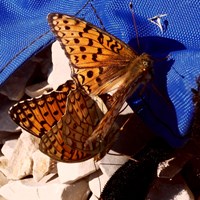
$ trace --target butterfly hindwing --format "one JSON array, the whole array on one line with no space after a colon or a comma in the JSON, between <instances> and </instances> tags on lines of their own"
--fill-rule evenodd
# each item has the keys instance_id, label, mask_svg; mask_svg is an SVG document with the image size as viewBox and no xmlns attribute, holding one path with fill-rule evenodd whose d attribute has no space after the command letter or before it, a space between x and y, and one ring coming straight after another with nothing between
<instances>
[{"instance_id":1,"label":"butterfly hindwing","mask_svg":"<svg viewBox=\"0 0 200 200\"><path fill-rule=\"evenodd\" d=\"M53 158L58 160L62 160L64 162L77 162L85 160L95 156L100 152L100 146L99 141L96 141L94 145L90 145L86 150L84 145L86 140L91 136L95 128L102 118L103 114L96 102L83 90L79 88L70 92L67 99L66 108L66 112L62 117L47 133L42 136L40 146L40 150L48 155Z\"/></svg>"},{"instance_id":2,"label":"butterfly hindwing","mask_svg":"<svg viewBox=\"0 0 200 200\"><path fill-rule=\"evenodd\" d=\"M47 155L54 159L58 161L67 162L79 162L90 158L94 155L88 153L88 154L82 151L75 149L70 146L65 144L63 140L63 136L62 131L58 126L55 126L45 134L42 135L41 140L39 146L40 150ZM61 120L60 123L62 122Z\"/></svg>"}]
</instances>

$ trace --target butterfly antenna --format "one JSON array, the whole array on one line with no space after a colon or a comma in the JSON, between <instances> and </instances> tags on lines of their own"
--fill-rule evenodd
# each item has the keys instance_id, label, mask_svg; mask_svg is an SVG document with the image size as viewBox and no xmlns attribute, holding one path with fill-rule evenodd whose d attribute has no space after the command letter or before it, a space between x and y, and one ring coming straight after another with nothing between
<instances>
[{"instance_id":1,"label":"butterfly antenna","mask_svg":"<svg viewBox=\"0 0 200 200\"><path fill-rule=\"evenodd\" d=\"M134 8L133 10L133 5L132 0L129 4L129 6L132 16L134 27L134 28L136 35L137 44L139 49L140 49L140 46L138 34L137 24L135 19Z\"/></svg>"}]
</instances>

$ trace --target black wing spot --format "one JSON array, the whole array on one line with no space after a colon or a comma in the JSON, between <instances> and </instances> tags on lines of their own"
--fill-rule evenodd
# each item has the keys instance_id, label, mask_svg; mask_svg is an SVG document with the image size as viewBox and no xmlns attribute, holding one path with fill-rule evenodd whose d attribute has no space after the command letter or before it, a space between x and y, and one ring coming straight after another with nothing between
<instances>
[{"instance_id":1,"label":"black wing spot","mask_svg":"<svg viewBox=\"0 0 200 200\"><path fill-rule=\"evenodd\" d=\"M102 74L103 72L103 67L99 67L99 74Z\"/></svg>"},{"instance_id":2,"label":"black wing spot","mask_svg":"<svg viewBox=\"0 0 200 200\"><path fill-rule=\"evenodd\" d=\"M26 118L22 118L21 122L22 120L22 124L23 123L27 121L27 119Z\"/></svg>"},{"instance_id":3,"label":"black wing spot","mask_svg":"<svg viewBox=\"0 0 200 200\"><path fill-rule=\"evenodd\" d=\"M88 31L92 29L90 26L86 25L86 27L82 30L86 33L88 33Z\"/></svg>"},{"instance_id":4,"label":"black wing spot","mask_svg":"<svg viewBox=\"0 0 200 200\"><path fill-rule=\"evenodd\" d=\"M49 115L49 112L45 112L44 115L45 117Z\"/></svg>"},{"instance_id":5,"label":"black wing spot","mask_svg":"<svg viewBox=\"0 0 200 200\"><path fill-rule=\"evenodd\" d=\"M63 20L63 22L67 24L68 22L68 20Z\"/></svg>"},{"instance_id":6,"label":"black wing spot","mask_svg":"<svg viewBox=\"0 0 200 200\"><path fill-rule=\"evenodd\" d=\"M82 37L83 37L83 33L81 32L79 32L79 36Z\"/></svg>"},{"instance_id":7,"label":"black wing spot","mask_svg":"<svg viewBox=\"0 0 200 200\"><path fill-rule=\"evenodd\" d=\"M100 44L103 44L103 34L101 32L97 32L99 33L99 37L97 38Z\"/></svg>"},{"instance_id":8,"label":"black wing spot","mask_svg":"<svg viewBox=\"0 0 200 200\"><path fill-rule=\"evenodd\" d=\"M70 52L70 53L74 51L74 48L70 47L69 46Z\"/></svg>"},{"instance_id":9,"label":"black wing spot","mask_svg":"<svg viewBox=\"0 0 200 200\"><path fill-rule=\"evenodd\" d=\"M91 70L87 72L87 76L88 78L92 78L93 76L93 70L92 72Z\"/></svg>"},{"instance_id":10,"label":"black wing spot","mask_svg":"<svg viewBox=\"0 0 200 200\"><path fill-rule=\"evenodd\" d=\"M97 54L102 54L102 49L100 48L98 48Z\"/></svg>"},{"instance_id":11,"label":"black wing spot","mask_svg":"<svg viewBox=\"0 0 200 200\"><path fill-rule=\"evenodd\" d=\"M43 120L41 122L40 120L40 125L43 126L46 124L47 124L47 122Z\"/></svg>"},{"instance_id":12,"label":"black wing spot","mask_svg":"<svg viewBox=\"0 0 200 200\"><path fill-rule=\"evenodd\" d=\"M89 39L88 46L92 46L93 44L93 40L91 39Z\"/></svg>"},{"instance_id":13,"label":"black wing spot","mask_svg":"<svg viewBox=\"0 0 200 200\"><path fill-rule=\"evenodd\" d=\"M74 41L74 42L78 44L80 42L79 39L75 38Z\"/></svg>"},{"instance_id":14,"label":"black wing spot","mask_svg":"<svg viewBox=\"0 0 200 200\"><path fill-rule=\"evenodd\" d=\"M86 48L84 47L80 47L80 51L82 52L86 51Z\"/></svg>"},{"instance_id":15,"label":"black wing spot","mask_svg":"<svg viewBox=\"0 0 200 200\"><path fill-rule=\"evenodd\" d=\"M27 116L29 119L33 117L33 116L30 112Z\"/></svg>"},{"instance_id":16,"label":"black wing spot","mask_svg":"<svg viewBox=\"0 0 200 200\"><path fill-rule=\"evenodd\" d=\"M96 80L99 86L103 85L102 84L102 82L101 78L97 77Z\"/></svg>"},{"instance_id":17,"label":"black wing spot","mask_svg":"<svg viewBox=\"0 0 200 200\"><path fill-rule=\"evenodd\" d=\"M65 30L70 30L70 27L69 26L65 26Z\"/></svg>"},{"instance_id":18,"label":"black wing spot","mask_svg":"<svg viewBox=\"0 0 200 200\"><path fill-rule=\"evenodd\" d=\"M82 59L84 59L85 60L87 56L86 55L82 55Z\"/></svg>"},{"instance_id":19,"label":"black wing spot","mask_svg":"<svg viewBox=\"0 0 200 200\"><path fill-rule=\"evenodd\" d=\"M92 60L95 61L97 61L97 54L93 54L92 56Z\"/></svg>"},{"instance_id":20,"label":"black wing spot","mask_svg":"<svg viewBox=\"0 0 200 200\"><path fill-rule=\"evenodd\" d=\"M58 115L59 114L57 110L53 112L53 115Z\"/></svg>"}]
</instances>

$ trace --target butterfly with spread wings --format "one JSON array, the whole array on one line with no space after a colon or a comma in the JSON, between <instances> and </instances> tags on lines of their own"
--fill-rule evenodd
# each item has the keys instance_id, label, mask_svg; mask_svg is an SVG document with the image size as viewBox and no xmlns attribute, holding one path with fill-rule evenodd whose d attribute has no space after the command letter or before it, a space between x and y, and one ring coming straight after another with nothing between
<instances>
[{"instance_id":1,"label":"butterfly with spread wings","mask_svg":"<svg viewBox=\"0 0 200 200\"><path fill-rule=\"evenodd\" d=\"M62 85L55 91L33 98L21 101L10 108L9 113L11 117L17 124L30 133L40 139L39 149L44 153L57 161L68 162L78 162L86 160L93 157L97 160L101 159L106 153L112 143L108 140L101 143L96 144L95 149L92 145L85 149L84 146L85 141L89 138L104 115L102 111L106 109L101 99L97 97L93 99L82 89L79 86L77 89L73 81L68 81ZM115 125L110 132L109 137L116 137L117 128Z\"/></svg>"},{"instance_id":2,"label":"butterfly with spread wings","mask_svg":"<svg viewBox=\"0 0 200 200\"><path fill-rule=\"evenodd\" d=\"M93 149L99 140L101 143L108 135L111 127L119 113L122 106L128 97L132 95L141 84L145 84L151 79L153 60L149 55L145 53L138 55L136 53L132 48L114 36L90 23L76 17L68 15L56 13L52 13L48 15L48 21L53 33L55 34L65 52L66 56L69 58L72 72L72 77L79 86L83 87L88 94L99 95L107 93L117 88L117 89L113 96L113 102L110 108L92 134L85 143L85 147L93 145Z\"/></svg>"}]
</instances>

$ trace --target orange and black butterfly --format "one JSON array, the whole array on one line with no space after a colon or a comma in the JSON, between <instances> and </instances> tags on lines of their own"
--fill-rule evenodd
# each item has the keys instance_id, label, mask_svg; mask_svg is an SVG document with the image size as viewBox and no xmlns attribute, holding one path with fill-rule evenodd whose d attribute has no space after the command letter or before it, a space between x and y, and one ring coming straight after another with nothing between
<instances>
[{"instance_id":1,"label":"orange and black butterfly","mask_svg":"<svg viewBox=\"0 0 200 200\"><path fill-rule=\"evenodd\" d=\"M74 87L76 87L73 81L68 81L57 89L59 90L33 98L21 101L13 106L10 110L9 113L12 119L21 127L35 136L40 138L39 148L41 151L57 161L68 162L78 162L86 160L94 156L97 160L103 157L109 148L110 143L108 144L104 142L96 144L96 146L91 146L86 149L84 147L85 141L89 138L104 115L102 110L106 109L101 99L97 97L94 99L89 96L83 89ZM112 129L112 136L118 129Z\"/></svg>"},{"instance_id":2,"label":"orange and black butterfly","mask_svg":"<svg viewBox=\"0 0 200 200\"><path fill-rule=\"evenodd\" d=\"M119 113L122 106L128 97L133 94L138 87L142 84L146 84L151 78L151 74L153 62L152 58L148 54L144 53L141 55L137 55L135 51L129 46L114 36L90 23L76 17L68 15L56 13L52 13L48 15L48 21L54 34L55 34L70 61L72 73L72 77L78 85L83 88L90 94L99 95L107 93L115 89L117 89L113 96L113 102L110 108L96 128L92 135L88 139L85 144L85 148L89 145L95 145L97 140L103 141L107 136L111 126L114 122Z\"/></svg>"}]
</instances>

